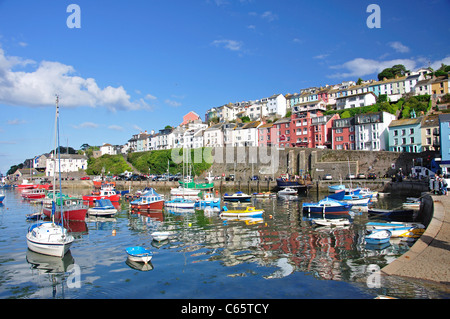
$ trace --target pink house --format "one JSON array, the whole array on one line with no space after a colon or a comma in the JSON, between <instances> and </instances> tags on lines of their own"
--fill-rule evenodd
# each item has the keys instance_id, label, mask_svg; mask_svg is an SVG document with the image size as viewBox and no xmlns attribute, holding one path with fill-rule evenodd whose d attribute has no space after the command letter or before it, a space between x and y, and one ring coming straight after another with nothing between
<instances>
[{"instance_id":1,"label":"pink house","mask_svg":"<svg viewBox=\"0 0 450 319\"><path fill-rule=\"evenodd\" d=\"M275 145L276 140L277 136L276 132L276 128L273 124L273 123L262 124L258 129L258 146L270 146Z\"/></svg>"},{"instance_id":2,"label":"pink house","mask_svg":"<svg viewBox=\"0 0 450 319\"><path fill-rule=\"evenodd\" d=\"M183 122L179 125L184 125L190 123L188 122L192 122L196 120L201 120L199 115L193 111L190 112L184 116L183 117Z\"/></svg>"}]
</instances>

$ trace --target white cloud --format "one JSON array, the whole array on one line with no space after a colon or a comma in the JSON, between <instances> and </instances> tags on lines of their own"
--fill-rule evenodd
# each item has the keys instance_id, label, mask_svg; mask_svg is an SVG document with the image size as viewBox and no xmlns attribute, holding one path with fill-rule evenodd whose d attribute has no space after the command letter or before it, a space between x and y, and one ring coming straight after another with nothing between
<instances>
[{"instance_id":1,"label":"white cloud","mask_svg":"<svg viewBox=\"0 0 450 319\"><path fill-rule=\"evenodd\" d=\"M99 125L95 123L91 122L85 122L79 125L72 125L72 127L74 127L76 129L93 128L98 128Z\"/></svg>"},{"instance_id":2,"label":"white cloud","mask_svg":"<svg viewBox=\"0 0 450 319\"><path fill-rule=\"evenodd\" d=\"M360 58L356 58L341 65L333 66L329 68L336 69L343 69L347 71L342 73L337 73L327 76L333 78L363 77L363 76L375 74L380 72L386 68L392 67L393 65L402 64L406 67L406 69L412 70L416 68L417 62L413 60L409 59L397 59L386 61L380 61L369 59Z\"/></svg>"},{"instance_id":3,"label":"white cloud","mask_svg":"<svg viewBox=\"0 0 450 319\"><path fill-rule=\"evenodd\" d=\"M112 125L108 126L108 130L109 129L117 131L124 131L124 128L118 125Z\"/></svg>"},{"instance_id":4,"label":"white cloud","mask_svg":"<svg viewBox=\"0 0 450 319\"><path fill-rule=\"evenodd\" d=\"M147 94L145 97L146 100L155 100L158 99L154 96L150 94Z\"/></svg>"},{"instance_id":5,"label":"white cloud","mask_svg":"<svg viewBox=\"0 0 450 319\"><path fill-rule=\"evenodd\" d=\"M402 53L406 53L410 51L409 47L406 46L401 43L401 42L396 41L394 42L389 43L389 46L392 48L397 52Z\"/></svg>"},{"instance_id":6,"label":"white cloud","mask_svg":"<svg viewBox=\"0 0 450 319\"><path fill-rule=\"evenodd\" d=\"M315 59L324 59L330 55L328 54L321 54L316 56L312 57Z\"/></svg>"},{"instance_id":7,"label":"white cloud","mask_svg":"<svg viewBox=\"0 0 450 319\"><path fill-rule=\"evenodd\" d=\"M27 121L16 119L12 120L8 120L7 123L9 125L19 125L27 123L25 122Z\"/></svg>"},{"instance_id":8,"label":"white cloud","mask_svg":"<svg viewBox=\"0 0 450 319\"><path fill-rule=\"evenodd\" d=\"M116 87L108 86L102 89L97 84L94 78L84 78L75 75L75 69L71 66L57 62L47 61L41 61L38 65L35 61L21 59L20 57L16 57L6 56L4 51L0 47L0 103L16 106L27 106L31 107L40 106L53 106L55 102L55 94L60 95L60 104L65 107L78 107L82 106L97 107L105 107L113 111L120 109L129 110L148 109L149 105L142 99L135 101L131 101L130 96L122 86ZM17 69L24 66L35 66L34 70L30 71L18 71Z\"/></svg>"},{"instance_id":9,"label":"white cloud","mask_svg":"<svg viewBox=\"0 0 450 319\"><path fill-rule=\"evenodd\" d=\"M430 64L431 68L433 68L433 70L436 70L440 68L442 63L446 65L450 65L450 55L441 60L436 61Z\"/></svg>"},{"instance_id":10,"label":"white cloud","mask_svg":"<svg viewBox=\"0 0 450 319\"><path fill-rule=\"evenodd\" d=\"M261 18L262 18L268 21L269 22L271 22L275 20L278 20L278 15L273 13L274 12L268 11L267 11L262 14L261 13Z\"/></svg>"},{"instance_id":11,"label":"white cloud","mask_svg":"<svg viewBox=\"0 0 450 319\"><path fill-rule=\"evenodd\" d=\"M180 102L175 101L167 99L164 102L170 106L174 107L178 107L182 105Z\"/></svg>"},{"instance_id":12,"label":"white cloud","mask_svg":"<svg viewBox=\"0 0 450 319\"><path fill-rule=\"evenodd\" d=\"M243 43L239 41L233 40L227 40L223 39L225 40L214 40L211 44L217 47L223 47L232 51L239 51L242 49Z\"/></svg>"}]
</instances>

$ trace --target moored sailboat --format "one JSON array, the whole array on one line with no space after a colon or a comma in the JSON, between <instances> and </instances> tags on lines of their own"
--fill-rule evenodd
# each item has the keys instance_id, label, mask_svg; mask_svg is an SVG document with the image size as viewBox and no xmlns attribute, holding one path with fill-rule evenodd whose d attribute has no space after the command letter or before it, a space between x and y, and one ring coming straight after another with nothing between
<instances>
[{"instance_id":1,"label":"moored sailboat","mask_svg":"<svg viewBox=\"0 0 450 319\"><path fill-rule=\"evenodd\" d=\"M43 222L35 224L29 227L26 237L27 241L27 245L29 249L35 252L51 256L62 257L67 253L74 240L73 236L69 235L67 229L64 228L64 214L61 214L61 224L59 225L55 223L55 212L56 202L52 201L52 222ZM56 105L55 128L56 131L55 138L55 146L59 144L59 115L58 98L57 96ZM61 192L61 166L59 169L59 175L60 194ZM58 152L59 159L60 157L59 147L55 148L55 153ZM63 211L62 199L60 202L60 209ZM54 185L53 187L53 192L55 192ZM59 166L60 166L60 159L59 161Z\"/></svg>"}]
</instances>

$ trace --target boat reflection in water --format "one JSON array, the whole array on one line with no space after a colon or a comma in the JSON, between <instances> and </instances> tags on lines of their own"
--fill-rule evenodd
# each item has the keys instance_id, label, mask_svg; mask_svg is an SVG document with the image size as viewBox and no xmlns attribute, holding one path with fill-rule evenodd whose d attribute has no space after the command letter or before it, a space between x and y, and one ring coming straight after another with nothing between
<instances>
[{"instance_id":1,"label":"boat reflection in water","mask_svg":"<svg viewBox=\"0 0 450 319\"><path fill-rule=\"evenodd\" d=\"M70 250L62 257L49 256L34 252L28 249L26 253L26 260L31 266L31 270L33 277L39 278L42 276L48 276L51 283L51 295L53 299L65 298L65 292L64 290L67 285L65 282L66 278L66 273L70 270L69 266L76 264ZM49 298L46 296L42 296L42 290L39 295L40 298ZM58 294L58 286L59 286L61 298Z\"/></svg>"}]
</instances>

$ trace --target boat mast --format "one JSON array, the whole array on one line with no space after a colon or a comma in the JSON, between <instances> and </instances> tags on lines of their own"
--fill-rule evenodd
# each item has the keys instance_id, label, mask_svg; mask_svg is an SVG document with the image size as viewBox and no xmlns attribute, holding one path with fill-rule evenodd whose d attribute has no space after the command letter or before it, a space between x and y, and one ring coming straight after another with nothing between
<instances>
[{"instance_id":1,"label":"boat mast","mask_svg":"<svg viewBox=\"0 0 450 319\"><path fill-rule=\"evenodd\" d=\"M56 166L57 138L57 134L58 126L57 128L58 116L58 97L56 94L56 103L55 122L55 148L53 152L54 169L53 176L53 188L52 207L52 221L54 224L54 218L56 206Z\"/></svg>"},{"instance_id":2,"label":"boat mast","mask_svg":"<svg viewBox=\"0 0 450 319\"><path fill-rule=\"evenodd\" d=\"M56 116L57 130L57 136L58 152L58 156L59 176L59 181L60 209L61 228L64 229L64 219L63 215L64 215L63 209L62 190L61 172L60 151L59 144L60 146L59 133L59 108L58 104L59 100L59 96L57 94L56 96L56 110L57 118Z\"/></svg>"}]
</instances>

